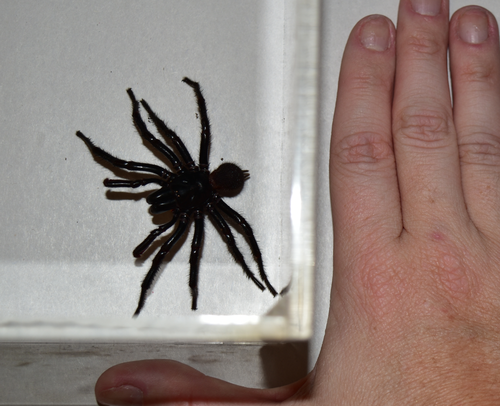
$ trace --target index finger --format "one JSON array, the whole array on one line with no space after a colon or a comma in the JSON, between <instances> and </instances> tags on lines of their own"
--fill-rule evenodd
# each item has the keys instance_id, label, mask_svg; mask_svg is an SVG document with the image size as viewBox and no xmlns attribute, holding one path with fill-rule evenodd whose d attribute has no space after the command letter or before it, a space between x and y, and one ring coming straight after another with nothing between
<instances>
[{"instance_id":1,"label":"index finger","mask_svg":"<svg viewBox=\"0 0 500 406\"><path fill-rule=\"evenodd\" d=\"M382 16L374 15L361 20L351 32L342 61L337 99L332 130L330 174L333 222L336 235L335 243L338 250L338 243L357 251L359 242L370 244L370 237L378 238L384 236L390 239L397 237L401 231L401 217L400 202L392 140L391 108L395 67L395 28L391 21Z\"/></svg>"}]
</instances>

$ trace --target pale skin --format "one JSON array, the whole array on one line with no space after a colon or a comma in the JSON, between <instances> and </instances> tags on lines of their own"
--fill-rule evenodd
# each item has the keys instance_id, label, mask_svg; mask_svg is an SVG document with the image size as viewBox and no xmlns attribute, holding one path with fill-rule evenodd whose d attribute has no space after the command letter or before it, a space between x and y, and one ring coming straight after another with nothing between
<instances>
[{"instance_id":1,"label":"pale skin","mask_svg":"<svg viewBox=\"0 0 500 406\"><path fill-rule=\"evenodd\" d=\"M335 236L334 277L328 322L322 349L314 370L301 381L285 387L262 390L239 387L201 374L188 366L169 360L140 361L113 366L100 377L95 388L97 400L102 404L190 404L217 405L221 404L380 405L500 405L500 49L497 23L491 13L479 7L464 7L449 18L449 0L401 0L396 31L391 21L381 15L364 18L354 28L347 43L342 64L332 131L330 173L331 201ZM448 46L452 79L453 107L450 96L447 69Z\"/></svg>"}]
</instances>

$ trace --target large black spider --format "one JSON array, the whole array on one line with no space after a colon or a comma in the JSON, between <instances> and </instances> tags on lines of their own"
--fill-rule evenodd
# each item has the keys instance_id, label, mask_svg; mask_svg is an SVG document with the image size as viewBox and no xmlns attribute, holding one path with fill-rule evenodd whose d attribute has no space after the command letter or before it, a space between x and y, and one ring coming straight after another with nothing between
<instances>
[{"instance_id":1,"label":"large black spider","mask_svg":"<svg viewBox=\"0 0 500 406\"><path fill-rule=\"evenodd\" d=\"M144 306L147 294L156 276L165 257L188 229L193 219L195 227L191 248L189 285L192 298L192 310L197 310L199 262L204 238L204 217L206 213L223 237L229 250L248 278L252 280L262 292L266 289L249 268L236 244L232 233L224 216L236 223L245 235L253 256L258 266L260 277L273 296L278 294L270 283L265 271L260 250L250 225L245 219L222 200L222 196L233 196L239 193L249 176L248 171L240 169L235 163L223 163L215 171L209 172L209 153L211 134L205 100L198 83L184 76L182 81L192 88L196 97L201 125L201 138L199 164L195 164L189 152L180 138L152 110L145 100L140 101L159 133L174 147L175 151L157 138L149 131L139 112L139 103L131 89L126 90L132 102L132 118L140 136L167 159L173 168L171 171L157 165L123 160L115 157L97 146L87 137L78 130L75 134L83 140L93 155L106 161L116 167L130 171L146 172L157 176L137 180L115 179L104 179L104 185L110 188L128 187L135 188L149 184L158 184L160 188L150 193L145 201L151 205L150 213L154 215L171 211L172 219L153 230L133 251L134 257L139 258L159 236L175 225L174 231L170 234L152 261L152 266L142 282L140 297L134 317L138 316Z\"/></svg>"}]
</instances>

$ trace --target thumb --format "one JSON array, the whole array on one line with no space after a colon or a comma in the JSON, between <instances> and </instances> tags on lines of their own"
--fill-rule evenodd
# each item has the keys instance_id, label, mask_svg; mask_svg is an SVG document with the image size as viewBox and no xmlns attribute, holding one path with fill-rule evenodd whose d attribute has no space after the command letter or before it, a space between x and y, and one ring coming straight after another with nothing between
<instances>
[{"instance_id":1,"label":"thumb","mask_svg":"<svg viewBox=\"0 0 500 406\"><path fill-rule=\"evenodd\" d=\"M103 373L98 380L95 387L96 399L99 405L158 405L199 401L213 405L231 402L248 404L252 403L257 404L274 403L286 400L295 394L304 384L307 377L293 384L271 389L253 389L240 386L207 376L191 367L172 360L144 360L124 363L114 366Z\"/></svg>"}]
</instances>

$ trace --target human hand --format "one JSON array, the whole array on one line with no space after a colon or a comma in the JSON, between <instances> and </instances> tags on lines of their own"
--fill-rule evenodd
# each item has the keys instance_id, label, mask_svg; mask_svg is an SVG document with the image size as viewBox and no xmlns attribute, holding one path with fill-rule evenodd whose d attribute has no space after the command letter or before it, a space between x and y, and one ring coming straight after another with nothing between
<instances>
[{"instance_id":1,"label":"human hand","mask_svg":"<svg viewBox=\"0 0 500 406\"><path fill-rule=\"evenodd\" d=\"M96 384L96 398L102 404L244 403L253 404L277 403L382 405L423 404L500 404L500 55L498 27L492 15L480 7L466 7L456 12L448 24L448 0L401 0L397 35L391 22L382 16L366 17L355 26L348 41L342 64L331 142L331 195L335 240L335 275L325 340L316 367L304 380L285 387L263 390L243 388L206 376L185 365L166 360L140 361L116 365L104 373ZM449 93L447 70L447 48L449 44L452 79L453 107Z\"/></svg>"}]
</instances>

